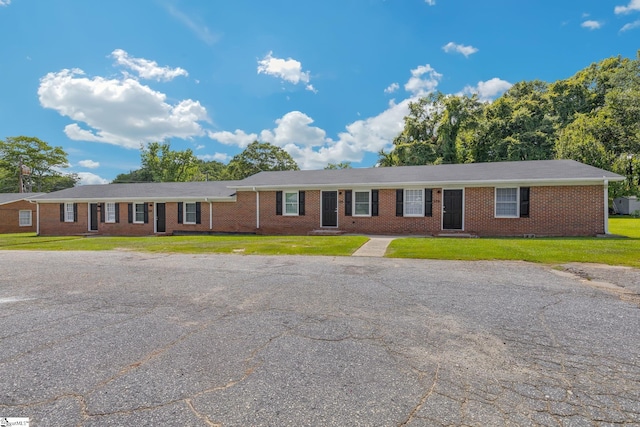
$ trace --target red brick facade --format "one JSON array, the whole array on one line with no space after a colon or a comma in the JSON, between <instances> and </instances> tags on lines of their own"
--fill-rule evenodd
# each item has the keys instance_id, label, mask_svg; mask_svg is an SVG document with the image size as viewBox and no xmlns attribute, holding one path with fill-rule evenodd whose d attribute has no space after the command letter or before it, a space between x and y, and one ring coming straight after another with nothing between
<instances>
[{"instance_id":1,"label":"red brick facade","mask_svg":"<svg viewBox=\"0 0 640 427\"><path fill-rule=\"evenodd\" d=\"M37 221L36 212L36 205L25 200L17 201L0 205L0 233L11 233L34 232L36 231L36 225ZM31 226L20 226L20 211L31 211Z\"/></svg>"},{"instance_id":2,"label":"red brick facade","mask_svg":"<svg viewBox=\"0 0 640 427\"><path fill-rule=\"evenodd\" d=\"M396 189L378 189L378 216L347 215L345 211L345 189L338 190L337 227L322 227L321 202L322 192L318 190L305 190L305 215L276 215L276 191L238 191L236 201L222 202L200 202L200 224L186 224L178 222L178 202L165 202L166 233L187 232L218 232L302 235L324 228L349 233L400 235L434 235L449 232L443 229L442 201L443 189L434 187L431 191L432 197L432 215L414 217L396 216ZM556 186L530 187L530 211L528 217L508 218L495 218L495 187L466 187L463 191L463 224L461 229L456 231L482 236L589 236L605 233L604 187L600 185L583 186ZM100 222L100 212L96 231L89 231L89 203L77 203L77 222L61 222L59 203L40 203L40 235L86 234L91 233L109 235L151 235L155 233L156 203L146 202L148 209L148 222L139 224L128 222L128 203L119 203L119 223ZM259 217L255 212L259 204ZM34 213L33 222L35 228L36 218Z\"/></svg>"}]
</instances>

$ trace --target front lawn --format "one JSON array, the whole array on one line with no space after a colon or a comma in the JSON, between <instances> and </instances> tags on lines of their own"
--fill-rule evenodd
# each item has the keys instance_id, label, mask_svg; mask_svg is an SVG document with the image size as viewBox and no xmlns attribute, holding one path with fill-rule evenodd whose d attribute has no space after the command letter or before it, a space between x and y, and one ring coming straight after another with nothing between
<instances>
[{"instance_id":1,"label":"front lawn","mask_svg":"<svg viewBox=\"0 0 640 427\"><path fill-rule=\"evenodd\" d=\"M430 259L469 260L519 260L543 263L587 262L640 267L640 219L625 217L615 217L610 219L610 233L625 236L624 238L535 238L531 239L519 238L475 238L465 239L443 238L405 238L393 240L387 251L386 257Z\"/></svg>"},{"instance_id":2,"label":"front lawn","mask_svg":"<svg viewBox=\"0 0 640 427\"><path fill-rule=\"evenodd\" d=\"M191 253L227 253L273 255L306 255L349 256L369 239L363 236L261 236L251 235L189 236L102 237L86 237L70 236L52 237L48 236L40 237L32 233L0 235L0 249L17 250L86 250L90 251L105 250L124 250L150 252Z\"/></svg>"}]
</instances>

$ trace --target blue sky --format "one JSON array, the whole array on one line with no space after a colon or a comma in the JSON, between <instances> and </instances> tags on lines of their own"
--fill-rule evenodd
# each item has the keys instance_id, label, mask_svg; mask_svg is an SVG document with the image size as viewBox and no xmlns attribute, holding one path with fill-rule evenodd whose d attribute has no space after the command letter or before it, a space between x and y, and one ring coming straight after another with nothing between
<instances>
[{"instance_id":1,"label":"blue sky","mask_svg":"<svg viewBox=\"0 0 640 427\"><path fill-rule=\"evenodd\" d=\"M85 184L108 182L120 173L140 168L140 144L167 139L176 151L191 148L200 159L227 161L254 140L269 142L286 149L303 169L321 169L329 163L350 161L354 167L373 167L380 149L387 149L401 129L408 103L435 90L450 94L475 93L489 102L518 81L537 79L552 81L569 77L592 63L617 54L634 59L640 46L640 0L585 0L580 2L555 0L327 0L319 2L284 0L257 1L181 0L0 0L0 138L22 135L35 136L67 151L71 165L66 171L78 173Z\"/></svg>"}]
</instances>

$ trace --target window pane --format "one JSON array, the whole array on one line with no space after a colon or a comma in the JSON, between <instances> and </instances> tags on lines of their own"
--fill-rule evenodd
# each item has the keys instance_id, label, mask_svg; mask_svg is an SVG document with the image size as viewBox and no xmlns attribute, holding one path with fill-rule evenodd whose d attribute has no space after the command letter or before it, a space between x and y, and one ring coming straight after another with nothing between
<instances>
[{"instance_id":1,"label":"window pane","mask_svg":"<svg viewBox=\"0 0 640 427\"><path fill-rule=\"evenodd\" d=\"M298 192L291 192L289 193L285 193L285 214L289 214L296 215L298 214Z\"/></svg>"},{"instance_id":2,"label":"window pane","mask_svg":"<svg viewBox=\"0 0 640 427\"><path fill-rule=\"evenodd\" d=\"M72 203L65 203L65 222L74 222L74 204Z\"/></svg>"},{"instance_id":3,"label":"window pane","mask_svg":"<svg viewBox=\"0 0 640 427\"><path fill-rule=\"evenodd\" d=\"M404 212L405 216L422 216L424 211L423 208L423 193L421 189L413 189L409 190L405 190L405 203Z\"/></svg>"},{"instance_id":4,"label":"window pane","mask_svg":"<svg viewBox=\"0 0 640 427\"><path fill-rule=\"evenodd\" d=\"M370 215L370 209L369 198L370 194L367 190L367 192L355 192L355 215Z\"/></svg>"},{"instance_id":5,"label":"window pane","mask_svg":"<svg viewBox=\"0 0 640 427\"><path fill-rule=\"evenodd\" d=\"M144 204L142 203L139 203L135 204L135 222L138 222L143 223L144 221Z\"/></svg>"},{"instance_id":6,"label":"window pane","mask_svg":"<svg viewBox=\"0 0 640 427\"><path fill-rule=\"evenodd\" d=\"M115 203L111 202L109 202L105 204L106 213L105 211L105 222L107 222L111 223L115 222Z\"/></svg>"},{"instance_id":7,"label":"window pane","mask_svg":"<svg viewBox=\"0 0 640 427\"><path fill-rule=\"evenodd\" d=\"M497 188L496 191L496 216L513 217L517 217L517 203L518 195L517 197L518 189L516 188Z\"/></svg>"},{"instance_id":8,"label":"window pane","mask_svg":"<svg viewBox=\"0 0 640 427\"><path fill-rule=\"evenodd\" d=\"M195 223L196 221L196 204L194 203L185 203L185 222L188 223Z\"/></svg>"},{"instance_id":9,"label":"window pane","mask_svg":"<svg viewBox=\"0 0 640 427\"><path fill-rule=\"evenodd\" d=\"M22 210L20 211L19 212L19 226L31 226L32 224L32 212L29 210Z\"/></svg>"}]
</instances>

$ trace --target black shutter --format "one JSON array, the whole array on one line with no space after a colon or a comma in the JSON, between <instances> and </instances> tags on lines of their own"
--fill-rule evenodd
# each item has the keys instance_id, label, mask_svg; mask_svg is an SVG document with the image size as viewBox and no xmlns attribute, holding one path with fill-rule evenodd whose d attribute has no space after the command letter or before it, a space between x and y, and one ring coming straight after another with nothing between
<instances>
[{"instance_id":1,"label":"black shutter","mask_svg":"<svg viewBox=\"0 0 640 427\"><path fill-rule=\"evenodd\" d=\"M65 203L60 203L60 222L64 222L65 220Z\"/></svg>"},{"instance_id":2,"label":"black shutter","mask_svg":"<svg viewBox=\"0 0 640 427\"><path fill-rule=\"evenodd\" d=\"M100 208L100 222L104 223L105 221L105 217L106 203L96 205Z\"/></svg>"},{"instance_id":3,"label":"black shutter","mask_svg":"<svg viewBox=\"0 0 640 427\"><path fill-rule=\"evenodd\" d=\"M432 215L432 189L425 189L425 216L427 217L431 217Z\"/></svg>"},{"instance_id":4,"label":"black shutter","mask_svg":"<svg viewBox=\"0 0 640 427\"><path fill-rule=\"evenodd\" d=\"M178 202L177 207L177 220L178 224L182 224L183 222L183 204L182 202Z\"/></svg>"},{"instance_id":5,"label":"black shutter","mask_svg":"<svg viewBox=\"0 0 640 427\"><path fill-rule=\"evenodd\" d=\"M352 190L345 190L345 216L352 216Z\"/></svg>"},{"instance_id":6,"label":"black shutter","mask_svg":"<svg viewBox=\"0 0 640 427\"><path fill-rule=\"evenodd\" d=\"M521 187L520 190L520 217L529 217L530 197L530 188L528 187Z\"/></svg>"},{"instance_id":7,"label":"black shutter","mask_svg":"<svg viewBox=\"0 0 640 427\"><path fill-rule=\"evenodd\" d=\"M119 203L115 203L115 222L118 223L119 223L120 216L119 207Z\"/></svg>"},{"instance_id":8,"label":"black shutter","mask_svg":"<svg viewBox=\"0 0 640 427\"><path fill-rule=\"evenodd\" d=\"M283 201L282 200L283 196L283 192L281 191L276 191L276 215L282 215L282 205Z\"/></svg>"},{"instance_id":9,"label":"black shutter","mask_svg":"<svg viewBox=\"0 0 640 427\"><path fill-rule=\"evenodd\" d=\"M299 215L304 216L305 214L305 193L304 191L300 191L299 194Z\"/></svg>"},{"instance_id":10,"label":"black shutter","mask_svg":"<svg viewBox=\"0 0 640 427\"><path fill-rule=\"evenodd\" d=\"M201 202L196 202L196 224L201 224Z\"/></svg>"},{"instance_id":11,"label":"black shutter","mask_svg":"<svg viewBox=\"0 0 640 427\"><path fill-rule=\"evenodd\" d=\"M132 223L133 221L133 205L134 204L130 203L128 205L128 223Z\"/></svg>"},{"instance_id":12,"label":"black shutter","mask_svg":"<svg viewBox=\"0 0 640 427\"><path fill-rule=\"evenodd\" d=\"M403 216L403 196L404 190L402 189L397 189L396 192L396 216Z\"/></svg>"},{"instance_id":13,"label":"black shutter","mask_svg":"<svg viewBox=\"0 0 640 427\"><path fill-rule=\"evenodd\" d=\"M75 203L73 205L74 218L74 222L77 222L78 220L78 205L79 204Z\"/></svg>"},{"instance_id":14,"label":"black shutter","mask_svg":"<svg viewBox=\"0 0 640 427\"><path fill-rule=\"evenodd\" d=\"M372 216L378 216L379 214L379 190L371 190L372 206Z\"/></svg>"},{"instance_id":15,"label":"black shutter","mask_svg":"<svg viewBox=\"0 0 640 427\"><path fill-rule=\"evenodd\" d=\"M149 212L148 205L145 201L144 206L144 223L148 223L149 215L148 216Z\"/></svg>"}]
</instances>

